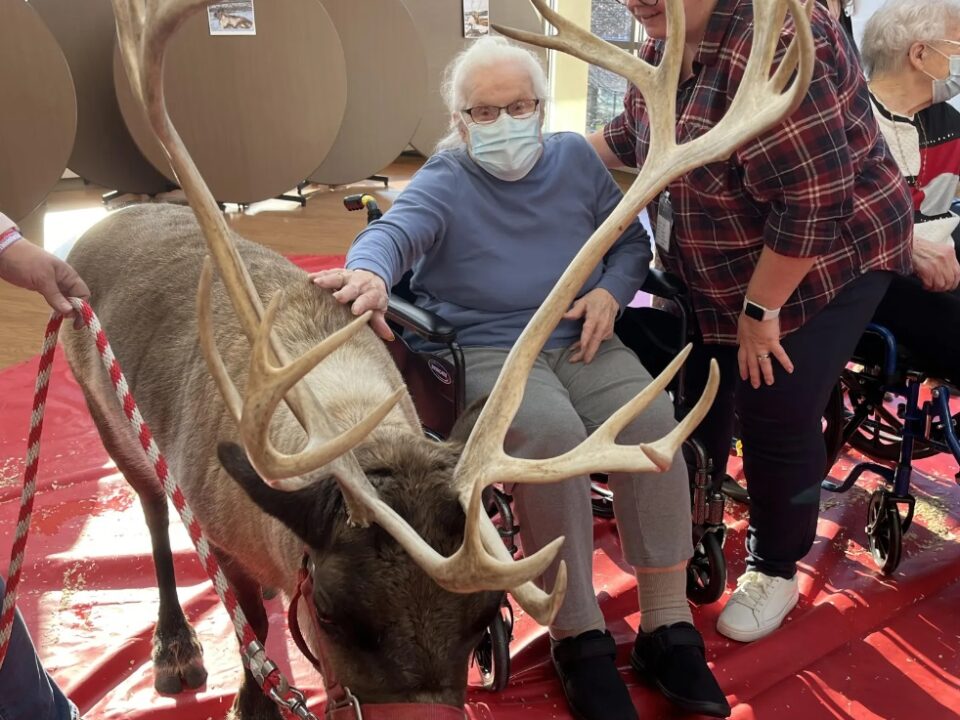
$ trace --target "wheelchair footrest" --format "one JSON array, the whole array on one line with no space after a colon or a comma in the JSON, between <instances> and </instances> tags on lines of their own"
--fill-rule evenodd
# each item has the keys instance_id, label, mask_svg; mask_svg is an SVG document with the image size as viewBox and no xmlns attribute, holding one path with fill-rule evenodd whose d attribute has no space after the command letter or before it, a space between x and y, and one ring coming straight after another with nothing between
<instances>
[{"instance_id":1,"label":"wheelchair footrest","mask_svg":"<svg viewBox=\"0 0 960 720\"><path fill-rule=\"evenodd\" d=\"M821 481L821 488L833 492L842 493L847 491L853 486L863 473L868 472L872 472L883 478L885 482L893 484L895 479L895 471L888 467L876 463L868 462L862 462L854 467L842 483L836 483L828 478Z\"/></svg>"}]
</instances>

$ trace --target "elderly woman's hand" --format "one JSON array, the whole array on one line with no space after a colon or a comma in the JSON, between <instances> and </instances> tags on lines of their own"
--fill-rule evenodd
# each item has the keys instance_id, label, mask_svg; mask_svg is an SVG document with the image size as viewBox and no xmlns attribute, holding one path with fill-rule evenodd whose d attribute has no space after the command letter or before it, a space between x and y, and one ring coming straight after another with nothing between
<instances>
[{"instance_id":1,"label":"elderly woman's hand","mask_svg":"<svg viewBox=\"0 0 960 720\"><path fill-rule=\"evenodd\" d=\"M361 315L369 310L374 310L369 326L384 340L394 340L394 334L386 322L384 313L388 306L389 296L384 280L374 273L363 270L350 270L341 268L312 272L309 277L312 282L322 288L334 291L332 296L342 304L352 303L351 310L354 315Z\"/></svg>"},{"instance_id":2,"label":"elderly woman's hand","mask_svg":"<svg viewBox=\"0 0 960 720\"><path fill-rule=\"evenodd\" d=\"M604 288L595 288L574 302L570 310L565 313L563 318L569 320L583 319L583 326L580 340L573 345L574 351L570 358L570 363L583 362L589 365L603 341L613 336L614 322L619 311L619 302Z\"/></svg>"},{"instance_id":3,"label":"elderly woman's hand","mask_svg":"<svg viewBox=\"0 0 960 720\"><path fill-rule=\"evenodd\" d=\"M762 380L767 385L774 385L773 364L774 360L780 363L788 373L792 373L794 369L792 362L780 342L780 323L778 318L759 321L741 314L738 323L738 361L741 379L745 381L749 380L753 388L759 388Z\"/></svg>"},{"instance_id":4,"label":"elderly woman's hand","mask_svg":"<svg viewBox=\"0 0 960 720\"><path fill-rule=\"evenodd\" d=\"M40 293L52 309L67 317L73 317L76 329L82 327L82 320L68 301L68 297L88 298L90 294L88 287L73 268L65 262L24 238L19 240L5 250L0 256L0 278L17 286Z\"/></svg>"},{"instance_id":5,"label":"elderly woman's hand","mask_svg":"<svg viewBox=\"0 0 960 720\"><path fill-rule=\"evenodd\" d=\"M953 243L939 243L915 237L913 243L913 260L915 273L920 279L926 289L935 292L946 292L955 290L960 284L960 264L957 259Z\"/></svg>"}]
</instances>

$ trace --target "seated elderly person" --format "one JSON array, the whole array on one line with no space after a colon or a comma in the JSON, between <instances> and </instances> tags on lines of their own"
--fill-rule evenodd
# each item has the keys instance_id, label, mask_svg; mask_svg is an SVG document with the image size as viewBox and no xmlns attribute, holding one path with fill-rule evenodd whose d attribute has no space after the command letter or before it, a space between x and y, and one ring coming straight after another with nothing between
<instances>
[{"instance_id":1,"label":"seated elderly person","mask_svg":"<svg viewBox=\"0 0 960 720\"><path fill-rule=\"evenodd\" d=\"M875 315L875 321L889 328L916 359L922 370L960 382L960 289L960 243L956 240L960 218L951 211L960 177L960 113L946 101L960 93L960 0L887 0L868 21L862 43L862 59L868 75L874 111L890 150L911 189L915 214L913 245L914 276L895 276Z\"/></svg>"},{"instance_id":2,"label":"seated elderly person","mask_svg":"<svg viewBox=\"0 0 960 720\"><path fill-rule=\"evenodd\" d=\"M576 253L622 198L616 184L584 137L568 133L542 136L545 75L534 55L496 37L477 41L450 65L446 89L452 131L381 220L371 224L359 235L347 256L347 269L317 273L314 280L359 314L371 308L381 312L373 326L386 338L391 335L382 318L390 288L412 267L411 287L421 305L454 323L465 352L467 402L483 398L490 392L512 345ZM652 380L635 355L613 336L613 321L645 278L651 256L649 241L638 222L633 222L594 271L535 363L505 449L515 457L538 458L557 456L574 447ZM631 656L634 668L648 676L668 698L684 710L723 717L731 711L705 660L702 639L694 627L685 594L685 567L692 551L689 489L685 466L679 454L668 473L610 475L624 558L636 571L642 625ZM616 720L638 717L615 662L616 646L605 625L592 584L593 524L587 475L548 485L520 484L514 490L523 547L529 555L562 534L566 539L560 554L569 571L567 597L550 630L553 661L576 718ZM641 443L664 435L675 426L672 405L665 393L617 438L622 443ZM542 579L549 588L554 584L556 565Z\"/></svg>"}]
</instances>

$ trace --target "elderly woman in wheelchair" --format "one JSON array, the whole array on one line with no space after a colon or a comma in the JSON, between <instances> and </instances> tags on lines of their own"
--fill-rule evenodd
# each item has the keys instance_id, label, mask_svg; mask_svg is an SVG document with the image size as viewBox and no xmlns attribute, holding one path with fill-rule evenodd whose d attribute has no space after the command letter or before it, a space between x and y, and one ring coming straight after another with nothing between
<instances>
[{"instance_id":1,"label":"elderly woman in wheelchair","mask_svg":"<svg viewBox=\"0 0 960 720\"><path fill-rule=\"evenodd\" d=\"M926 372L960 382L960 292L960 242L956 239L960 218L952 210L960 177L960 113L946 101L960 93L960 0L888 0L871 18L866 26L862 46L863 63L868 74L873 110L891 152L909 186L914 206L913 277L895 277L875 316L875 322L889 329Z\"/></svg>"},{"instance_id":2,"label":"elderly woman in wheelchair","mask_svg":"<svg viewBox=\"0 0 960 720\"><path fill-rule=\"evenodd\" d=\"M465 362L465 401L476 404L490 391L514 342L568 263L621 198L619 189L593 150L579 134L542 135L545 75L536 57L498 38L478 40L450 65L446 89L452 131L382 219L369 225L350 248L345 269L318 273L313 280L358 313L373 309L381 313L374 326L384 338L393 336L383 317L390 289L412 268L410 286L418 305L439 315L455 327ZM593 273L536 361L505 448L517 457L547 458L569 451L652 380L650 374L613 333L615 320L646 276L652 251L640 222L633 222ZM630 662L683 710L724 717L730 707L706 663L702 638L694 627L686 597L686 566L692 550L690 500L685 465L679 458L665 474L610 475L624 558L636 572L642 623ZM589 476L547 485L516 485L514 491L523 548L529 554L561 535L567 538L559 555L566 562L569 579L566 599L550 629L552 658L576 717L615 720L638 717L615 663L616 644L606 629L592 583L593 528ZM665 394L618 436L619 443L640 443L662 436L675 426L673 405ZM411 337L414 349L444 352L444 344ZM553 585L555 565L543 580Z\"/></svg>"},{"instance_id":3,"label":"elderly woman in wheelchair","mask_svg":"<svg viewBox=\"0 0 960 720\"><path fill-rule=\"evenodd\" d=\"M865 29L861 50L875 115L892 154L909 185L914 205L913 276L895 276L848 368L844 372L825 412L828 454L831 464L847 441L870 458L888 463L860 462L841 484L826 479L822 487L834 491L848 490L864 471L879 474L890 487L873 492L869 505L867 531L872 552L883 572L892 573L901 559L901 537L912 521L914 500L908 489L913 460L943 452L952 454L960 464L960 443L957 438L957 415L951 416L950 398L960 382L960 218L953 210L960 173L960 113L945 101L960 93L960 3L956 0L889 0L872 15ZM922 384L931 385L929 399L922 399ZM899 397L895 410L886 399L891 395Z\"/></svg>"}]
</instances>

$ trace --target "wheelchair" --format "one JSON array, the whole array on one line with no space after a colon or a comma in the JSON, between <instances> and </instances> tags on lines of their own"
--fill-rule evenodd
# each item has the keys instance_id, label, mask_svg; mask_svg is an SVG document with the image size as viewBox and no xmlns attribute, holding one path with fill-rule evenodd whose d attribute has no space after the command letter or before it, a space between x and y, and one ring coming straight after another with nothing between
<instances>
[{"instance_id":1,"label":"wheelchair","mask_svg":"<svg viewBox=\"0 0 960 720\"><path fill-rule=\"evenodd\" d=\"M455 328L439 316L414 305L408 274L392 290L386 317L398 338L387 345L408 387L421 420L425 434L439 440L447 436L465 407L464 359ZM726 562L723 552L726 530L723 520L724 497L712 480L712 464L703 446L689 438L682 449L690 474L694 553L687 570L687 597L696 604L710 604L721 597L726 587ZM659 374L688 341L690 311L683 285L674 277L652 268L642 290L671 304L673 312L651 308L626 308L614 329L623 342L636 352L651 375ZM473 655L487 689L500 691L509 679L509 645L513 623L512 609L507 599ZM485 505L509 551L515 555L518 551L515 540L519 530L512 511L511 496L498 486L485 489ZM600 518L613 518L612 493L607 489L605 475L592 476L592 513ZM368 195L352 195L344 198L344 206L350 211L366 209L368 223L382 217L375 199ZM402 336L406 331L446 348L450 358L413 351ZM682 368L669 387L679 418L689 409L682 391Z\"/></svg>"},{"instance_id":2,"label":"wheelchair","mask_svg":"<svg viewBox=\"0 0 960 720\"><path fill-rule=\"evenodd\" d=\"M883 480L884 486L871 493L868 505L866 531L872 556L884 575L893 573L902 559L902 538L913 520L915 501L909 490L913 461L943 453L951 454L960 466L960 444L957 433L960 413L951 415L950 398L960 393L960 378L932 379L919 368L920 364L886 327L870 323L858 344L853 357L833 390L824 413L824 431L829 469L847 444L869 458L854 466L842 482L825 479L820 486L827 491L844 492L850 489L864 473L873 473ZM929 390L929 397L924 393L925 385ZM960 471L955 478L960 483Z\"/></svg>"}]
</instances>

